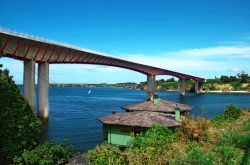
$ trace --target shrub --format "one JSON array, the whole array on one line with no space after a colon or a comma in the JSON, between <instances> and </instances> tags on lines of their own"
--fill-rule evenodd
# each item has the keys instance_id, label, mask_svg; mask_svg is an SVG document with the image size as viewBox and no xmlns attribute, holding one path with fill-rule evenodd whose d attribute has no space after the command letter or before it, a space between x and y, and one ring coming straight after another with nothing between
<instances>
[{"instance_id":1,"label":"shrub","mask_svg":"<svg viewBox=\"0 0 250 165\"><path fill-rule=\"evenodd\" d=\"M248 118L247 119L247 120L243 122L243 127L244 131L249 131L250 133L250 117Z\"/></svg>"},{"instance_id":2,"label":"shrub","mask_svg":"<svg viewBox=\"0 0 250 165\"><path fill-rule=\"evenodd\" d=\"M77 154L73 151L72 147L62 143L63 144L57 144L54 142L47 142L45 143L40 145L33 150L24 150L24 151L20 157L15 157L14 162L14 163L19 164L38 165L51 165L62 164L66 162L69 159L76 155Z\"/></svg>"},{"instance_id":3,"label":"shrub","mask_svg":"<svg viewBox=\"0 0 250 165\"><path fill-rule=\"evenodd\" d=\"M88 163L91 164L109 165L112 164L125 164L126 157L123 157L122 153L120 149L117 145L104 144L99 146L98 146L93 150L89 150L87 155Z\"/></svg>"},{"instance_id":4,"label":"shrub","mask_svg":"<svg viewBox=\"0 0 250 165\"><path fill-rule=\"evenodd\" d=\"M235 107L237 106L232 105L228 105L225 110L224 112L225 118L225 119L230 120L235 120L239 118L241 114L241 112L240 108Z\"/></svg>"},{"instance_id":5,"label":"shrub","mask_svg":"<svg viewBox=\"0 0 250 165\"><path fill-rule=\"evenodd\" d=\"M229 83L232 85L234 91L235 90L240 90L241 86L241 82L236 81L234 82Z\"/></svg>"},{"instance_id":6,"label":"shrub","mask_svg":"<svg viewBox=\"0 0 250 165\"><path fill-rule=\"evenodd\" d=\"M215 118L211 120L214 123L212 124L219 125L223 124L226 121L230 121L228 122L232 121L230 122L237 120L240 116L242 112L241 109L236 107L237 106L232 105L228 105L224 111L224 114L223 115L219 115L215 117Z\"/></svg>"},{"instance_id":7,"label":"shrub","mask_svg":"<svg viewBox=\"0 0 250 165\"><path fill-rule=\"evenodd\" d=\"M183 139L188 140L194 140L198 142L203 139L206 138L207 132L208 127L209 129L210 124L211 123L207 120L203 118L198 117L193 120L189 117L185 117L184 120L181 121L180 132L181 135Z\"/></svg>"},{"instance_id":8,"label":"shrub","mask_svg":"<svg viewBox=\"0 0 250 165\"><path fill-rule=\"evenodd\" d=\"M202 147L196 142L193 142L189 143L186 149L187 158L186 159L188 160L184 161L190 163L188 164L197 165L204 165L202 164L209 165L213 165L214 163L214 158L212 154L210 153L208 153L202 149Z\"/></svg>"},{"instance_id":9,"label":"shrub","mask_svg":"<svg viewBox=\"0 0 250 165\"><path fill-rule=\"evenodd\" d=\"M131 141L131 147L134 148L138 148L147 150L151 152L159 150L157 149L164 144L175 141L177 138L177 134L173 131L167 128L167 127L156 125L154 125L150 127L150 128L146 133L142 132L139 136L135 136Z\"/></svg>"},{"instance_id":10,"label":"shrub","mask_svg":"<svg viewBox=\"0 0 250 165\"><path fill-rule=\"evenodd\" d=\"M224 113L223 115L218 115L210 121L214 122L212 123L216 125L221 125L222 124L226 121Z\"/></svg>"},{"instance_id":11,"label":"shrub","mask_svg":"<svg viewBox=\"0 0 250 165\"><path fill-rule=\"evenodd\" d=\"M215 149L215 151L218 155L219 158L222 163L222 164L229 165L233 165L242 164L244 155L244 151L234 146L228 145L219 145L217 146L216 144Z\"/></svg>"},{"instance_id":12,"label":"shrub","mask_svg":"<svg viewBox=\"0 0 250 165\"><path fill-rule=\"evenodd\" d=\"M38 145L39 136L41 129L41 121L34 116L34 113L29 104L22 96L19 91L12 78L9 74L8 70L4 70L4 71L0 69L0 127L0 154L2 154L10 160L16 155L20 155L24 149L30 149L37 145Z\"/></svg>"},{"instance_id":13,"label":"shrub","mask_svg":"<svg viewBox=\"0 0 250 165\"><path fill-rule=\"evenodd\" d=\"M238 148L245 149L249 147L250 135L249 133L242 133L242 130L240 134L238 131L233 130L229 130L227 131L223 134L223 135L221 139L220 139L218 144L221 145L229 145L234 146Z\"/></svg>"}]
</instances>

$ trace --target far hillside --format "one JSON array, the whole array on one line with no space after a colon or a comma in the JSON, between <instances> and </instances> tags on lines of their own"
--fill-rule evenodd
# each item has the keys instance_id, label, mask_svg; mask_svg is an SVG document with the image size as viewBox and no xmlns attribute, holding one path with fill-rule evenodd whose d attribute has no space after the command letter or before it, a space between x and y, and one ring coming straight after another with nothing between
<instances>
[{"instance_id":1,"label":"far hillside","mask_svg":"<svg viewBox=\"0 0 250 165\"><path fill-rule=\"evenodd\" d=\"M205 92L212 91L220 91L224 92L235 91L245 91L250 92L250 76L246 73L243 71L234 76L226 76L222 75L220 78L215 77L214 79L206 79L206 81L201 84L198 84L201 86L201 90ZM169 79L161 79L156 81L156 86L157 90L164 90L162 91L169 90L178 90L179 86L179 82L177 79L171 78ZM190 80L186 80L186 91L194 92L194 81ZM146 90L147 86L146 82L141 82L137 87L141 89Z\"/></svg>"}]
</instances>

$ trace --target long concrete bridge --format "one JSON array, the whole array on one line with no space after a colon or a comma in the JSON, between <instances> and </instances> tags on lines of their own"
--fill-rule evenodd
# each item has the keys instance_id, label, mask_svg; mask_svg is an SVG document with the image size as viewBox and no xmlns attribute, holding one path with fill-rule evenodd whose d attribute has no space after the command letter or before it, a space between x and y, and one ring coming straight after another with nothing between
<instances>
[{"instance_id":1,"label":"long concrete bridge","mask_svg":"<svg viewBox=\"0 0 250 165\"><path fill-rule=\"evenodd\" d=\"M76 47L69 45L47 40L19 33L9 31L4 29L0 29L0 56L8 57L24 61L24 76L23 74L24 94L25 98L27 99L32 107L34 107L35 79L35 63L38 63L38 106L37 104L38 112L37 116L44 118L48 118L49 114L49 103L48 99L49 81L49 64L90 64L111 66L116 67L123 68L135 71L147 75L147 83L148 97L151 97L155 92L156 88L155 77L158 75L170 75L176 77L180 79L180 95L185 95L185 80L191 79L195 81L195 91L197 92L199 87L198 83L204 81L204 79L199 77L194 76L173 71L160 68L137 63L112 57L105 54Z\"/></svg>"}]
</instances>

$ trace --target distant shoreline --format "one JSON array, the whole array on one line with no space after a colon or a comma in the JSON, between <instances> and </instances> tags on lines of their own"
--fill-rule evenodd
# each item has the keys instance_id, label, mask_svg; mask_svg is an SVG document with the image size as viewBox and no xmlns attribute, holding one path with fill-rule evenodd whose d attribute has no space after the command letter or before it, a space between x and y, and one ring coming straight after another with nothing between
<instances>
[{"instance_id":1,"label":"distant shoreline","mask_svg":"<svg viewBox=\"0 0 250 165\"><path fill-rule=\"evenodd\" d=\"M113 88L125 88L130 89L141 90L146 91L146 90L139 88L128 86L116 86L112 84L113 85L107 84L50 84L51 87L96 87ZM211 90L209 91L201 91L198 93L223 93L223 94L227 93L231 94L230 93L249 94L250 92L250 91L229 91L215 90ZM177 92L179 91L177 90L173 90L173 89L171 90L157 90L160 91ZM17 84L20 86L22 86L22 84ZM188 90L187 92L189 92Z\"/></svg>"},{"instance_id":2,"label":"distant shoreline","mask_svg":"<svg viewBox=\"0 0 250 165\"><path fill-rule=\"evenodd\" d=\"M213 91L209 91L199 92L202 93L244 93L249 94L250 92L250 91L225 91L219 90L215 90Z\"/></svg>"}]
</instances>

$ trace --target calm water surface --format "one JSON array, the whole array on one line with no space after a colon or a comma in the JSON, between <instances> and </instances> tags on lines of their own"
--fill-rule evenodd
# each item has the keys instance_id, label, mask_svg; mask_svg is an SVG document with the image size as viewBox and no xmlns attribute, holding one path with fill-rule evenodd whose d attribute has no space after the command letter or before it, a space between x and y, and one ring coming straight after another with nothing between
<instances>
[{"instance_id":1,"label":"calm water surface","mask_svg":"<svg viewBox=\"0 0 250 165\"><path fill-rule=\"evenodd\" d=\"M146 93L142 91L130 89L114 88L78 87L50 87L49 96L49 103L50 109L47 135L48 139L60 142L66 140L73 145L74 149L82 152L95 147L98 144L102 144L102 124L97 119L98 117L112 113L112 111L124 111L119 108L122 106L139 102L144 101L146 97ZM191 114L198 115L201 113L200 107L204 106L208 109L207 117L210 118L215 116L215 115L223 113L224 109L229 103L244 108L250 108L250 94L192 94L188 93L184 96L179 96L178 92L159 92L159 97L171 101L192 105L193 107ZM90 94L87 93L91 90Z\"/></svg>"}]
</instances>

